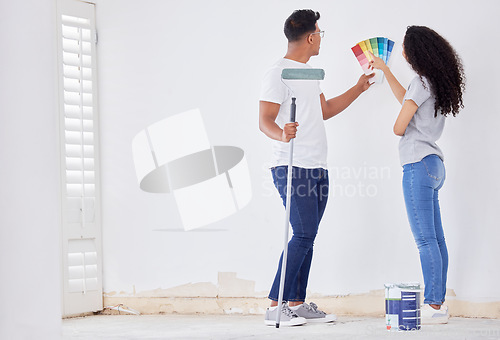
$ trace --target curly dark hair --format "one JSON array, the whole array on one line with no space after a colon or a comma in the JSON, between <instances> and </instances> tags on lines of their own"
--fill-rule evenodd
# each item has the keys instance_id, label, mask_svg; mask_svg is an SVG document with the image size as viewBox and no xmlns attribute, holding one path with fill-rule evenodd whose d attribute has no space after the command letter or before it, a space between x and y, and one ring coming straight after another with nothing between
<instances>
[{"instance_id":1,"label":"curly dark hair","mask_svg":"<svg viewBox=\"0 0 500 340\"><path fill-rule=\"evenodd\" d=\"M313 32L317 29L315 25L320 16L319 12L308 9L303 10L297 10L292 13L286 20L284 26L284 32L289 42L293 42L301 39L305 34Z\"/></svg>"},{"instance_id":2,"label":"curly dark hair","mask_svg":"<svg viewBox=\"0 0 500 340\"><path fill-rule=\"evenodd\" d=\"M465 91L465 81L466 79L461 59L449 42L433 30L424 26L409 26L404 37L404 51L408 62L414 71L421 77L426 77L431 87L431 91L435 97L435 117L439 111L446 116L451 113L454 117L464 107L462 95Z\"/></svg>"}]
</instances>

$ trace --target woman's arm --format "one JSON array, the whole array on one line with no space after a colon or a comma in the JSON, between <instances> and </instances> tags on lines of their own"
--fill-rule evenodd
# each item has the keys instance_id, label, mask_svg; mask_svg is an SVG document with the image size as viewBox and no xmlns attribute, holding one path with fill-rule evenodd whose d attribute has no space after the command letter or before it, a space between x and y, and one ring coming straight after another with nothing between
<instances>
[{"instance_id":1,"label":"woman's arm","mask_svg":"<svg viewBox=\"0 0 500 340\"><path fill-rule=\"evenodd\" d=\"M393 130L395 134L399 136L403 136L409 123L414 115L418 108L417 104L413 100L409 99L404 102L404 103L400 112L395 122Z\"/></svg>"},{"instance_id":2,"label":"woman's arm","mask_svg":"<svg viewBox=\"0 0 500 340\"><path fill-rule=\"evenodd\" d=\"M370 63L373 68L382 70L390 86L393 93L398 101L403 105L403 99L406 92L405 88L403 87L392 73L389 68L381 58L376 57L370 52L368 52L372 55L373 59Z\"/></svg>"},{"instance_id":3,"label":"woman's arm","mask_svg":"<svg viewBox=\"0 0 500 340\"><path fill-rule=\"evenodd\" d=\"M406 100L403 104L403 100L406 93L405 89L399 82L392 73L389 68L381 58L376 57L370 52L373 58L370 64L373 68L382 70L389 84L394 95L399 102L403 105L401 110L397 118L393 128L394 133L399 136L403 136L409 123L413 117L419 106L412 100Z\"/></svg>"}]
</instances>

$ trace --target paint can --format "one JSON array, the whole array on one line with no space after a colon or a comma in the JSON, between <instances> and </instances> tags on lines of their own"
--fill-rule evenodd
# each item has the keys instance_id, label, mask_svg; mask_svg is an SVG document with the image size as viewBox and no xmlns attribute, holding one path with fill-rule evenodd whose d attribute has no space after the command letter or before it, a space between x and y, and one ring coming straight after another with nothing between
<instances>
[{"instance_id":1,"label":"paint can","mask_svg":"<svg viewBox=\"0 0 500 340\"><path fill-rule=\"evenodd\" d=\"M385 283L385 295L386 325L388 331L397 331L420 330L421 326L420 311L420 284L411 282L412 283Z\"/></svg>"}]
</instances>

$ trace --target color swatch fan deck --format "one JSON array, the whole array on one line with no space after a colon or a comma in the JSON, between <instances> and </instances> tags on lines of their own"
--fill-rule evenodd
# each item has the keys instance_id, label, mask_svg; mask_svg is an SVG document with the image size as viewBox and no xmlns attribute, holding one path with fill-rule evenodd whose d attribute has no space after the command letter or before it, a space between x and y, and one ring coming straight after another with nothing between
<instances>
[{"instance_id":1,"label":"color swatch fan deck","mask_svg":"<svg viewBox=\"0 0 500 340\"><path fill-rule=\"evenodd\" d=\"M365 74L370 74L375 72L375 76L370 79L370 83L381 83L383 80L383 72L377 69L373 70L370 69L370 63L373 59L369 52L373 53L375 56L380 58L387 64L388 61L393 49L394 45L394 41L387 38L381 37L375 37L360 42L351 48L358 61L362 68Z\"/></svg>"}]
</instances>

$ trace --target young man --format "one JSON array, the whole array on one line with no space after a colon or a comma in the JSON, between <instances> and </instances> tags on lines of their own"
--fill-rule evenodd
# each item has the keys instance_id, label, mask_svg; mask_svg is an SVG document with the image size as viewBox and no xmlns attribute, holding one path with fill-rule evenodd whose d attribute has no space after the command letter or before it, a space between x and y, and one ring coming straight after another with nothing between
<instances>
[{"instance_id":1,"label":"young man","mask_svg":"<svg viewBox=\"0 0 500 340\"><path fill-rule=\"evenodd\" d=\"M266 312L265 321L266 325L275 325L277 313L281 311L280 324L284 326L300 325L309 322L331 322L337 318L333 315L327 315L316 307L315 303L305 304L306 290L313 252L313 245L328 197L327 145L326 134L323 121L335 116L349 106L359 95L370 87L369 79L373 76L362 75L356 85L340 96L327 100L321 90L318 81L281 81L281 73L284 68L311 68L307 63L311 57L319 54L321 40L324 33L317 24L320 14L311 10L297 10L285 21L284 32L288 40L288 48L285 57L279 60L266 74L263 81L259 112L259 126L261 131L274 141L273 150L274 156L271 169L274 183L284 203L286 202L287 168L289 153L289 141L295 137L293 161L293 177L290 216L293 234L288 246L286 274L284 286L283 305L277 306L282 260L280 259L279 266L269 296L272 305ZM297 123L288 123L292 93L296 100Z\"/></svg>"}]
</instances>

